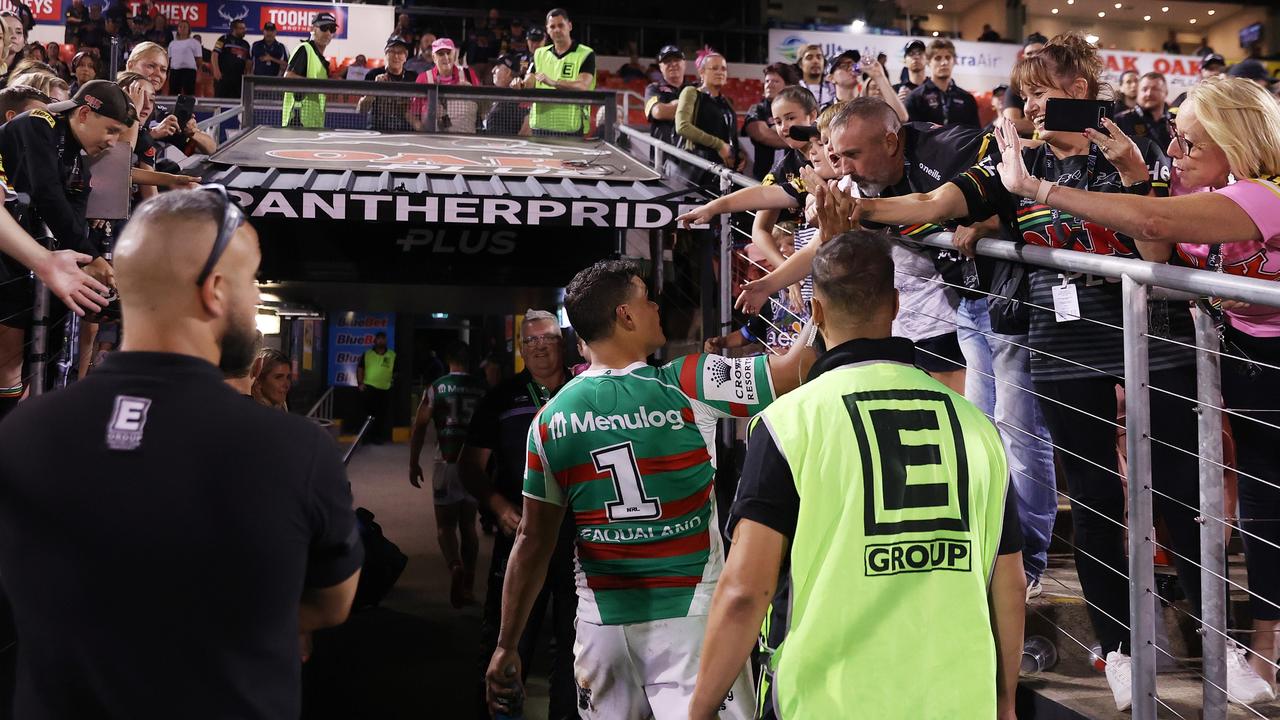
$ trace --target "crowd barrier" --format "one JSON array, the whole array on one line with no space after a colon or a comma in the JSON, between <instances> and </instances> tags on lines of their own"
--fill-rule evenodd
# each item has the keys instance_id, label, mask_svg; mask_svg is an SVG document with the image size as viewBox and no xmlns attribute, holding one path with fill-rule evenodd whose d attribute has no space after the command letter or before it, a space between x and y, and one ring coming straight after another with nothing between
<instances>
[{"instance_id":1,"label":"crowd barrier","mask_svg":"<svg viewBox=\"0 0 1280 720\"><path fill-rule=\"evenodd\" d=\"M1224 471L1242 472L1225 464L1222 452L1223 414L1235 422L1257 422L1272 428L1277 425L1223 407L1219 369L1223 357L1216 325L1206 313L1195 312L1196 397L1185 397L1168 389L1149 384L1148 349L1154 341L1184 344L1149 332L1148 299L1156 292L1177 302L1195 297L1212 297L1280 307L1280 283L1142 261L1033 246L988 237L977 242L977 255L1052 269L1121 280L1124 306L1122 327L1085 317L1078 318L1120 338L1124 345L1124 377L1074 363L1123 383L1126 402L1123 424L1114 418L1095 418L1125 431L1127 466L1123 474L1114 468L1101 468L1128 484L1128 527L1128 564L1130 623L1126 624L1132 640L1133 718L1156 718L1158 709L1182 717L1158 695L1156 670L1164 657L1195 673L1203 684L1202 719L1215 720L1227 717L1226 656L1230 636L1227 618L1227 589L1257 595L1227 575L1224 527L1275 548L1275 544L1244 529L1223 504ZM1152 443L1197 457L1199 466L1199 506L1193 508L1151 486L1151 451ZM1200 527L1201 557L1184 559L1157 538L1153 523L1152 497L1176 501L1195 512ZM718 178L717 187L702 189L714 197L758 182L654 139L642 130L623 126L621 133L660 169L665 157L700 168ZM1198 416L1198 448L1178 447L1151 434L1150 396L1154 392L1193 402ZM1196 565L1201 573L1202 617L1198 617L1159 593L1153 562L1157 549ZM720 336L733 330L733 297L735 259L768 272L735 245L735 232L749 244L750 233L735 225L729 213L718 219ZM1155 599L1190 617L1200 629L1203 651L1199 670L1157 645L1157 605ZM1026 428L1001 424L1000 431L1023 433L1059 453L1070 452ZM922 245L952 250L951 233L940 233L918 240ZM1057 591L1093 605L1073 588L1046 573L1045 578L1061 586ZM1064 636L1091 653L1091 642L1058 626ZM992 343L1010 341L999 335L966 326ZM1112 522L1117 521L1073 499L1074 512L1094 512ZM1041 399L1081 410L1036 393L1035 388L1018 386ZM962 290L937 276L922 279ZM1008 384L1006 379L982 372L991 382ZM1070 538L1054 533L1056 539L1076 549ZM901 313L925 312L904 303ZM799 318L773 298L774 307ZM1054 620L1032 606L1031 610L1055 625ZM1245 709L1255 717L1266 717L1246 704ZM1049 477L1054 492L1068 498ZM1275 488L1262 478L1247 477ZM1044 484L1046 478L1026 478Z\"/></svg>"}]
</instances>

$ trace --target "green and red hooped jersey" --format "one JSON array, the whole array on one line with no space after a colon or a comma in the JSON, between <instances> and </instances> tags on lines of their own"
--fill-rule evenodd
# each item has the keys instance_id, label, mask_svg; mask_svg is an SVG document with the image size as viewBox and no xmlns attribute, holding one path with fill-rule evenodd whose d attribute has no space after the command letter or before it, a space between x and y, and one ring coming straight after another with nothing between
<instances>
[{"instance_id":1,"label":"green and red hooped jersey","mask_svg":"<svg viewBox=\"0 0 1280 720\"><path fill-rule=\"evenodd\" d=\"M724 561L713 493L715 422L722 418L747 418L761 411L775 399L766 356L728 358L716 355L688 355L659 368L639 363L620 369L589 370L571 381L539 413L529 431L524 496L566 507L574 515L579 618L598 624L626 624L706 614Z\"/></svg>"}]
</instances>

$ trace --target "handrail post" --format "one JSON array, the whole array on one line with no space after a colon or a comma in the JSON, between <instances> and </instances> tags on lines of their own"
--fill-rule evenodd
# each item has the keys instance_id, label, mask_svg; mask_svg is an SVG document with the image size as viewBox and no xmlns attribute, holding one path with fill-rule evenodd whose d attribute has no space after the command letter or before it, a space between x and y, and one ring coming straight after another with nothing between
<instances>
[{"instance_id":1,"label":"handrail post","mask_svg":"<svg viewBox=\"0 0 1280 720\"><path fill-rule=\"evenodd\" d=\"M732 254L731 214L725 213L720 216L720 273L719 314L720 324L718 336L724 336L731 331L733 302L731 295L732 289L732 274L731 270ZM720 175L719 192L722 197L734 191L730 169L724 168Z\"/></svg>"},{"instance_id":2,"label":"handrail post","mask_svg":"<svg viewBox=\"0 0 1280 720\"><path fill-rule=\"evenodd\" d=\"M618 109L616 99L616 93L612 93L607 101L604 105L605 113L603 127L601 128L604 140L610 143L617 143Z\"/></svg>"},{"instance_id":3,"label":"handrail post","mask_svg":"<svg viewBox=\"0 0 1280 720\"><path fill-rule=\"evenodd\" d=\"M1225 536L1221 523L1211 522L1208 518L1225 518L1222 455L1221 384L1218 331L1213 318L1203 311L1196 311L1195 316L1197 355L1197 411L1199 427L1199 488L1201 556L1202 646L1204 683L1202 720L1223 720L1227 717L1226 678L1226 586L1222 578L1226 577Z\"/></svg>"},{"instance_id":4,"label":"handrail post","mask_svg":"<svg viewBox=\"0 0 1280 720\"><path fill-rule=\"evenodd\" d=\"M1132 695L1132 717L1136 720L1154 720L1156 716L1156 654L1155 635L1156 611L1153 561L1154 557L1151 473L1148 331L1149 317L1148 288L1127 275L1122 275L1125 402L1129 509L1129 553Z\"/></svg>"},{"instance_id":5,"label":"handrail post","mask_svg":"<svg viewBox=\"0 0 1280 720\"><path fill-rule=\"evenodd\" d=\"M242 130L249 130L257 125L253 105L254 90L256 81L253 75L247 75L242 78L241 117L241 126ZM282 118L282 125L287 123L287 118ZM282 114L284 112L282 103Z\"/></svg>"},{"instance_id":6,"label":"handrail post","mask_svg":"<svg viewBox=\"0 0 1280 720\"><path fill-rule=\"evenodd\" d=\"M431 133L438 132L439 107L440 99L439 85L435 83L426 84L427 92L427 116L424 123L424 131Z\"/></svg>"}]
</instances>

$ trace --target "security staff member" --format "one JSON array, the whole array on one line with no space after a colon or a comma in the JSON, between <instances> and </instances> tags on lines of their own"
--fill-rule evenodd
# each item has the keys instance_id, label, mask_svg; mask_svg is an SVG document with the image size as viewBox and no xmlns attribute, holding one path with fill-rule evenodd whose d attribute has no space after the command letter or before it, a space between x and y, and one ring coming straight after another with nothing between
<instances>
[{"instance_id":1,"label":"security staff member","mask_svg":"<svg viewBox=\"0 0 1280 720\"><path fill-rule=\"evenodd\" d=\"M234 20L230 25L230 32L220 37L216 42L212 51L213 59L212 66L215 79L215 96L225 98L237 98L241 96L241 81L251 59L251 46L245 39L247 28L243 20Z\"/></svg>"},{"instance_id":2,"label":"security staff member","mask_svg":"<svg viewBox=\"0 0 1280 720\"><path fill-rule=\"evenodd\" d=\"M563 336L555 316L545 311L527 310L520 327L525 370L493 387L482 399L472 418L458 467L465 487L498 521L481 625L481 678L496 647L501 623L501 604L506 569L521 516L523 480L527 453L528 429L537 411L571 379L572 373L563 363ZM553 720L577 720L577 696L573 670L574 625L577 603L573 563L573 519L567 516L542 589L536 599L530 622L519 645L524 670L529 669L548 604L552 611L552 626L549 633L555 640L550 683L550 703L547 717ZM478 686L476 718L489 719L483 681ZM495 478L490 483L487 470L492 460Z\"/></svg>"},{"instance_id":3,"label":"security staff member","mask_svg":"<svg viewBox=\"0 0 1280 720\"><path fill-rule=\"evenodd\" d=\"M0 127L0 178L17 193L30 197L30 205L17 214L24 228L35 237L44 237L42 225L47 225L60 248L78 251L95 258L85 269L97 280L112 285L112 271L100 248L90 241L85 214L91 185L87 159L104 154L137 119L136 111L125 92L113 82L96 80L85 83L72 99L20 114ZM6 256L0 256L0 324L21 329L29 322L33 296L27 270Z\"/></svg>"},{"instance_id":4,"label":"security staff member","mask_svg":"<svg viewBox=\"0 0 1280 720\"><path fill-rule=\"evenodd\" d=\"M566 10L556 7L546 14L546 30L552 44L538 48L534 53L532 72L525 78L524 87L529 88L585 91L594 90L596 86L596 56L592 49L572 39L572 24ZM533 103L530 116L530 126L535 136L583 136L590 130L590 106L559 103Z\"/></svg>"},{"instance_id":5,"label":"security staff member","mask_svg":"<svg viewBox=\"0 0 1280 720\"><path fill-rule=\"evenodd\" d=\"M925 56L930 75L921 85L910 93L903 102L911 121L920 122L929 122L939 125L963 125L977 128L981 126L976 99L969 93L956 85L952 76L956 58L954 44L948 40L934 39L926 51Z\"/></svg>"},{"instance_id":6,"label":"security staff member","mask_svg":"<svg viewBox=\"0 0 1280 720\"><path fill-rule=\"evenodd\" d=\"M338 31L336 17L330 12L322 12L317 14L312 24L310 39L301 43L293 52L285 76L321 80L328 78L329 64L323 53ZM307 93L297 97L292 92L285 92L283 104L282 126L299 125L306 128L324 128L326 96L322 93ZM295 107L299 118L295 123Z\"/></svg>"},{"instance_id":7,"label":"security staff member","mask_svg":"<svg viewBox=\"0 0 1280 720\"><path fill-rule=\"evenodd\" d=\"M0 569L18 632L17 676L39 680L17 683L14 716L23 718L158 717L217 718L297 718L301 712L300 635L344 621L355 593L363 553L342 462L335 444L314 422L247 402L224 383L220 368L244 368L256 341L258 238L222 187L163 193L138 207L115 247L124 319L123 346L86 378L60 391L21 404L0 426Z\"/></svg>"},{"instance_id":8,"label":"security staff member","mask_svg":"<svg viewBox=\"0 0 1280 720\"><path fill-rule=\"evenodd\" d=\"M375 336L374 345L362 355L360 363L357 367L357 388L364 394L366 414L374 419L368 442L372 444L381 444L391 439L391 398L390 391L393 383L396 358L396 353L388 347L387 333L379 331Z\"/></svg>"},{"instance_id":9,"label":"security staff member","mask_svg":"<svg viewBox=\"0 0 1280 720\"><path fill-rule=\"evenodd\" d=\"M869 717L889 719L951 716L1012 718L1022 642L1025 582L1021 558L1021 535L1013 503L1006 502L1008 470L999 432L979 409L914 366L911 342L890 335L898 304L887 237L861 230L842 234L821 247L813 263L813 317L830 349L809 372L807 384L762 412L752 423L744 472L728 522L734 541L712 603L690 716L695 720L715 719L722 700L751 651L784 558L789 555L792 594L787 636L770 663L777 672L774 701L781 717L828 718ZM928 668L929 692L918 692L921 668Z\"/></svg>"},{"instance_id":10,"label":"security staff member","mask_svg":"<svg viewBox=\"0 0 1280 720\"><path fill-rule=\"evenodd\" d=\"M1146 137L1162 150L1167 149L1172 138L1172 131L1170 125L1171 115L1167 103L1167 81L1163 74L1156 72L1149 72L1141 76L1138 87L1137 106L1117 115L1113 122L1127 135L1133 137Z\"/></svg>"},{"instance_id":11,"label":"security staff member","mask_svg":"<svg viewBox=\"0 0 1280 720\"><path fill-rule=\"evenodd\" d=\"M670 144L676 144L675 115L678 103L679 94L685 83L686 60L682 51L675 45L666 45L660 51L656 59L662 75L659 81L650 83L645 89L645 113L649 123L651 136Z\"/></svg>"}]
</instances>

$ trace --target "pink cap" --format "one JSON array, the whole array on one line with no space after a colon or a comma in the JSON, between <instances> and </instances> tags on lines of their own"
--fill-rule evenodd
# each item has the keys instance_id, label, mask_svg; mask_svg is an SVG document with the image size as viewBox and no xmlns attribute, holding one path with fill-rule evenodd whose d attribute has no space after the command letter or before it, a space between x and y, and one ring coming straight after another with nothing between
<instances>
[{"instance_id":1,"label":"pink cap","mask_svg":"<svg viewBox=\"0 0 1280 720\"><path fill-rule=\"evenodd\" d=\"M432 43L432 52L435 53L445 49L453 51L456 50L456 46L452 40L448 38L439 38Z\"/></svg>"}]
</instances>

